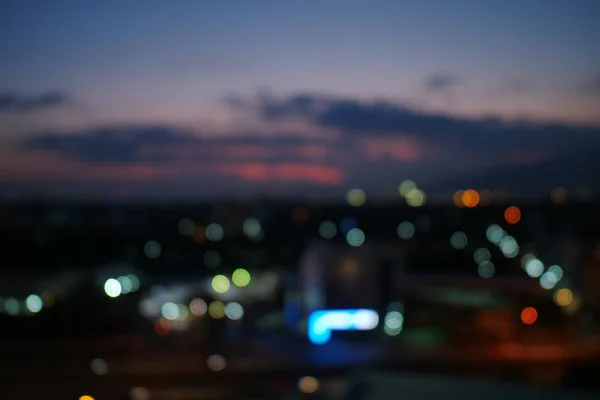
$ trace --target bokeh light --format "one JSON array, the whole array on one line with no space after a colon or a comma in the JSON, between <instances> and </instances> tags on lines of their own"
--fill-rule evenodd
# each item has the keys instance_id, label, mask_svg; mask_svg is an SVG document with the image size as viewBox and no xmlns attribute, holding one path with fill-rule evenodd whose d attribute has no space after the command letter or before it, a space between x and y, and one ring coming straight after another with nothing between
<instances>
[{"instance_id":1,"label":"bokeh light","mask_svg":"<svg viewBox=\"0 0 600 400\"><path fill-rule=\"evenodd\" d=\"M161 254L162 249L160 244L153 240L147 241L144 247L144 254L150 259L154 259L158 258Z\"/></svg>"},{"instance_id":2,"label":"bokeh light","mask_svg":"<svg viewBox=\"0 0 600 400\"><path fill-rule=\"evenodd\" d=\"M413 224L409 221L404 221L399 224L397 228L397 234L399 238L406 240L412 238L415 232L415 228Z\"/></svg>"},{"instance_id":3,"label":"bokeh light","mask_svg":"<svg viewBox=\"0 0 600 400\"><path fill-rule=\"evenodd\" d=\"M25 302L25 305L28 311L33 313L37 313L41 311L43 307L43 302L41 297L37 295L33 294L32 294L27 297L27 298Z\"/></svg>"},{"instance_id":4,"label":"bokeh light","mask_svg":"<svg viewBox=\"0 0 600 400\"><path fill-rule=\"evenodd\" d=\"M215 354L210 356L206 359L207 367L211 370L215 372L219 372L224 370L225 369L227 365L227 361L226 360L222 355Z\"/></svg>"},{"instance_id":5,"label":"bokeh light","mask_svg":"<svg viewBox=\"0 0 600 400\"><path fill-rule=\"evenodd\" d=\"M215 301L211 303L210 304L208 310L209 315L213 318L218 319L222 319L225 315L225 305L223 302L219 301Z\"/></svg>"},{"instance_id":6,"label":"bokeh light","mask_svg":"<svg viewBox=\"0 0 600 400\"><path fill-rule=\"evenodd\" d=\"M456 206L460 208L466 207L463 201L463 196L465 192L464 190L459 190L453 194L453 201Z\"/></svg>"},{"instance_id":7,"label":"bokeh light","mask_svg":"<svg viewBox=\"0 0 600 400\"><path fill-rule=\"evenodd\" d=\"M210 223L206 228L206 238L211 241L219 241L223 239L224 233L222 226L216 223Z\"/></svg>"},{"instance_id":8,"label":"bokeh light","mask_svg":"<svg viewBox=\"0 0 600 400\"><path fill-rule=\"evenodd\" d=\"M122 289L121 285L118 280L111 278L107 280L106 281L104 285L104 290L107 296L112 297L110 298L115 298L121 295L122 291Z\"/></svg>"},{"instance_id":9,"label":"bokeh light","mask_svg":"<svg viewBox=\"0 0 600 400\"><path fill-rule=\"evenodd\" d=\"M519 246L515 238L511 236L506 236L499 242L499 247L505 257L510 258L515 258L518 254L520 250Z\"/></svg>"},{"instance_id":10,"label":"bokeh light","mask_svg":"<svg viewBox=\"0 0 600 400\"><path fill-rule=\"evenodd\" d=\"M406 180L402 182L401 183L398 188L398 192L399 192L401 196L406 197L408 193L412 190L417 189L417 186L415 182L411 180Z\"/></svg>"},{"instance_id":11,"label":"bokeh light","mask_svg":"<svg viewBox=\"0 0 600 400\"><path fill-rule=\"evenodd\" d=\"M511 206L506 209L504 213L504 217L507 223L511 224L515 224L519 222L521 218L521 212L519 208L515 206Z\"/></svg>"},{"instance_id":12,"label":"bokeh light","mask_svg":"<svg viewBox=\"0 0 600 400\"><path fill-rule=\"evenodd\" d=\"M466 234L465 233L461 231L457 231L452 234L450 239L450 243L452 247L458 250L462 249L466 247L468 243L468 239Z\"/></svg>"},{"instance_id":13,"label":"bokeh light","mask_svg":"<svg viewBox=\"0 0 600 400\"><path fill-rule=\"evenodd\" d=\"M556 305L563 307L569 306L573 301L573 294L571 290L567 288L565 288L558 290L554 295L554 301Z\"/></svg>"},{"instance_id":14,"label":"bokeh light","mask_svg":"<svg viewBox=\"0 0 600 400\"><path fill-rule=\"evenodd\" d=\"M178 230L181 235L186 236L192 236L194 233L196 227L194 221L188 218L182 218L178 223Z\"/></svg>"},{"instance_id":15,"label":"bokeh light","mask_svg":"<svg viewBox=\"0 0 600 400\"><path fill-rule=\"evenodd\" d=\"M90 364L90 368L95 375L102 376L107 374L109 369L108 364L104 359L98 358L96 358L92 360Z\"/></svg>"},{"instance_id":16,"label":"bokeh light","mask_svg":"<svg viewBox=\"0 0 600 400\"><path fill-rule=\"evenodd\" d=\"M346 234L346 238L347 242L350 246L357 247L361 246L364 243L365 239L365 235L364 233L361 229L357 228L353 228Z\"/></svg>"},{"instance_id":17,"label":"bokeh light","mask_svg":"<svg viewBox=\"0 0 600 400\"><path fill-rule=\"evenodd\" d=\"M212 289L217 293L218 293L222 294L227 292L228 291L230 287L230 283L228 278L224 275L216 275L212 280L211 285Z\"/></svg>"},{"instance_id":18,"label":"bokeh light","mask_svg":"<svg viewBox=\"0 0 600 400\"><path fill-rule=\"evenodd\" d=\"M478 269L478 274L480 277L485 279L490 278L495 275L495 268L494 264L490 261L486 261L479 264Z\"/></svg>"},{"instance_id":19,"label":"bokeh light","mask_svg":"<svg viewBox=\"0 0 600 400\"><path fill-rule=\"evenodd\" d=\"M525 270L528 275L533 278L535 278L539 277L543 274L544 270L544 264L538 259L534 257L528 257L528 258L525 262Z\"/></svg>"},{"instance_id":20,"label":"bokeh light","mask_svg":"<svg viewBox=\"0 0 600 400\"><path fill-rule=\"evenodd\" d=\"M496 224L492 224L487 228L486 232L486 236L488 240L492 243L496 245L499 245L501 241L504 237L506 234L502 228Z\"/></svg>"},{"instance_id":21,"label":"bokeh light","mask_svg":"<svg viewBox=\"0 0 600 400\"><path fill-rule=\"evenodd\" d=\"M234 320L238 320L242 318L244 314L244 310L241 304L240 304L236 302L229 302L225 307L225 314L229 319Z\"/></svg>"},{"instance_id":22,"label":"bokeh light","mask_svg":"<svg viewBox=\"0 0 600 400\"><path fill-rule=\"evenodd\" d=\"M298 382L298 390L303 393L310 394L314 393L318 391L320 386L319 381L314 377L310 376L306 376L301 378Z\"/></svg>"},{"instance_id":23,"label":"bokeh light","mask_svg":"<svg viewBox=\"0 0 600 400\"><path fill-rule=\"evenodd\" d=\"M171 321L176 320L180 317L180 309L178 305L174 303L170 302L167 302L162 305L161 309L161 313L162 317L166 319Z\"/></svg>"},{"instance_id":24,"label":"bokeh light","mask_svg":"<svg viewBox=\"0 0 600 400\"><path fill-rule=\"evenodd\" d=\"M249 285L251 281L251 276L249 272L245 269L242 268L238 268L233 272L232 277L232 282L238 287L245 287Z\"/></svg>"},{"instance_id":25,"label":"bokeh light","mask_svg":"<svg viewBox=\"0 0 600 400\"><path fill-rule=\"evenodd\" d=\"M490 260L491 256L491 255L490 251L486 248L479 248L475 250L473 257L476 264L479 265Z\"/></svg>"},{"instance_id":26,"label":"bokeh light","mask_svg":"<svg viewBox=\"0 0 600 400\"><path fill-rule=\"evenodd\" d=\"M201 316L205 314L207 311L207 304L203 299L199 298L195 298L191 300L190 305L190 310L193 314L197 316Z\"/></svg>"},{"instance_id":27,"label":"bokeh light","mask_svg":"<svg viewBox=\"0 0 600 400\"><path fill-rule=\"evenodd\" d=\"M332 239L336 236L337 232L337 227L335 223L331 221L324 221L320 224L319 229L319 235L325 239Z\"/></svg>"},{"instance_id":28,"label":"bokeh light","mask_svg":"<svg viewBox=\"0 0 600 400\"><path fill-rule=\"evenodd\" d=\"M535 323L538 317L538 313L536 309L532 307L527 307L522 310L521 315L521 319L523 323L527 325L531 325Z\"/></svg>"},{"instance_id":29,"label":"bokeh light","mask_svg":"<svg viewBox=\"0 0 600 400\"><path fill-rule=\"evenodd\" d=\"M468 208L472 208L476 207L479 203L480 198L478 192L472 189L467 189L469 190L465 190L462 194L462 204L464 204L464 206Z\"/></svg>"},{"instance_id":30,"label":"bokeh light","mask_svg":"<svg viewBox=\"0 0 600 400\"><path fill-rule=\"evenodd\" d=\"M420 207L424 205L426 201L426 193L421 190L417 189L413 189L409 191L408 192L405 197L406 201L407 204L412 207Z\"/></svg>"},{"instance_id":31,"label":"bokeh light","mask_svg":"<svg viewBox=\"0 0 600 400\"><path fill-rule=\"evenodd\" d=\"M362 189L356 188L355 189L351 189L347 194L346 199L349 204L356 207L364 205L366 201L366 194Z\"/></svg>"}]
</instances>

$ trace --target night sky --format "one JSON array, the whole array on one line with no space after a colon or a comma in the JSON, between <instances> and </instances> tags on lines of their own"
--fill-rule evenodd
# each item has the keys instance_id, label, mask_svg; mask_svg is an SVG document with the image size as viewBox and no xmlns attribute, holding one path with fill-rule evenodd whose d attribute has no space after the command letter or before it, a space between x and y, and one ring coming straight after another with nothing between
<instances>
[{"instance_id":1,"label":"night sky","mask_svg":"<svg viewBox=\"0 0 600 400\"><path fill-rule=\"evenodd\" d=\"M100 198L119 196L147 198L202 197L275 193L298 196L316 193L336 195L358 186L373 194L395 188L402 179L411 179L433 191L464 184L511 188L519 185L542 190L554 185L585 184L600 173L600 4L597 0L520 0L244 1L157 1L5 0L0 2L0 195L30 194Z\"/></svg>"}]
</instances>

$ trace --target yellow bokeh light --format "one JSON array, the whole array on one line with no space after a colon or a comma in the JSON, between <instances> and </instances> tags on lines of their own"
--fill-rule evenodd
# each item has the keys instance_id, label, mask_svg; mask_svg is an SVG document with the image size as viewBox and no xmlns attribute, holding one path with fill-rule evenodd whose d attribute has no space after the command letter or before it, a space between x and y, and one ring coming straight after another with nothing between
<instances>
[{"instance_id":1,"label":"yellow bokeh light","mask_svg":"<svg viewBox=\"0 0 600 400\"><path fill-rule=\"evenodd\" d=\"M417 187L416 183L410 180L404 180L399 186L398 190L400 194L404 197L412 190L417 188Z\"/></svg>"},{"instance_id":2,"label":"yellow bokeh light","mask_svg":"<svg viewBox=\"0 0 600 400\"><path fill-rule=\"evenodd\" d=\"M298 387L301 392L309 394L314 393L318 390L320 385L318 380L314 377L308 376L301 378L298 383Z\"/></svg>"},{"instance_id":3,"label":"yellow bokeh light","mask_svg":"<svg viewBox=\"0 0 600 400\"><path fill-rule=\"evenodd\" d=\"M239 268L234 271L232 275L232 280L234 284L235 285L239 287L247 287L251 280L251 276L249 272L243 268Z\"/></svg>"},{"instance_id":4,"label":"yellow bokeh light","mask_svg":"<svg viewBox=\"0 0 600 400\"><path fill-rule=\"evenodd\" d=\"M469 190L464 191L462 195L462 202L465 206L469 208L473 208L477 206L479 204L480 198L478 192L472 189L467 189Z\"/></svg>"},{"instance_id":5,"label":"yellow bokeh light","mask_svg":"<svg viewBox=\"0 0 600 400\"><path fill-rule=\"evenodd\" d=\"M557 291L554 296L554 300L557 305L563 307L569 306L573 301L573 293L568 288L564 288Z\"/></svg>"},{"instance_id":6,"label":"yellow bokeh light","mask_svg":"<svg viewBox=\"0 0 600 400\"><path fill-rule=\"evenodd\" d=\"M355 189L351 189L347 194L347 202L351 205L356 207L364 205L366 201L366 193L361 189L357 188Z\"/></svg>"},{"instance_id":7,"label":"yellow bokeh light","mask_svg":"<svg viewBox=\"0 0 600 400\"><path fill-rule=\"evenodd\" d=\"M87 395L83 395L79 397L79 400L93 400L95 399L91 396Z\"/></svg>"},{"instance_id":8,"label":"yellow bokeh light","mask_svg":"<svg viewBox=\"0 0 600 400\"><path fill-rule=\"evenodd\" d=\"M219 301L215 301L210 304L208 308L208 312L211 317L216 319L220 319L224 317L225 315L225 305L223 302Z\"/></svg>"},{"instance_id":9,"label":"yellow bokeh light","mask_svg":"<svg viewBox=\"0 0 600 400\"><path fill-rule=\"evenodd\" d=\"M228 291L230 287L230 283L228 278L226 276L222 275L216 275L212 280L212 287L215 292L220 293L224 293Z\"/></svg>"},{"instance_id":10,"label":"yellow bokeh light","mask_svg":"<svg viewBox=\"0 0 600 400\"><path fill-rule=\"evenodd\" d=\"M406 194L405 198L408 205L412 207L419 207L423 205L425 203L426 197L425 193L421 190L417 189L412 189Z\"/></svg>"}]
</instances>

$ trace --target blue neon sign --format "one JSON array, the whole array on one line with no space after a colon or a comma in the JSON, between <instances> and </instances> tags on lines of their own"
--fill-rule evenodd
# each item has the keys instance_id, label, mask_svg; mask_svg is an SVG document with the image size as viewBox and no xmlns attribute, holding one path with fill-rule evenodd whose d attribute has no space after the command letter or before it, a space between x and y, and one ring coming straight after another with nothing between
<instances>
[{"instance_id":1,"label":"blue neon sign","mask_svg":"<svg viewBox=\"0 0 600 400\"><path fill-rule=\"evenodd\" d=\"M379 320L379 316L376 311L369 309L353 309L351 310L320 310L312 312L309 316L308 321L308 338L314 344L321 345L327 343L331 337L331 332L335 330L341 331L372 330L377 327Z\"/></svg>"}]
</instances>

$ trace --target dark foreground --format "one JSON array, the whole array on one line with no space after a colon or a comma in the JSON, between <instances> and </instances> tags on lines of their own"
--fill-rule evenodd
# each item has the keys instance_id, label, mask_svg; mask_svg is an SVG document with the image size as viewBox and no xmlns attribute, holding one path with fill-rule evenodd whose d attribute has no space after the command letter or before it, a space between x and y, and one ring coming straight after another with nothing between
<instances>
[{"instance_id":1,"label":"dark foreground","mask_svg":"<svg viewBox=\"0 0 600 400\"><path fill-rule=\"evenodd\" d=\"M191 348L148 348L102 351L109 368L105 375L95 375L90 369L90 360L99 356L100 350L80 348L73 352L73 347L26 346L7 343L0 358L0 399L76 399L87 394L98 400L150 400L320 398L374 399L429 398L482 398L476 393L489 392L488 398L511 398L554 398L547 393L554 393L561 398L575 399L578 392L600 390L600 357L584 348L566 348L558 346L545 346L522 348L515 346L508 348L499 346L436 349L381 346L370 344L334 342L322 347L314 347L302 342L290 343L269 340L258 343L244 344L237 348L229 347L220 351L227 362L223 370L213 371L207 365L206 358L213 353ZM305 376L313 376L320 382L319 389L313 394L299 393L298 380ZM576 390L566 394L558 390Z\"/></svg>"}]
</instances>

